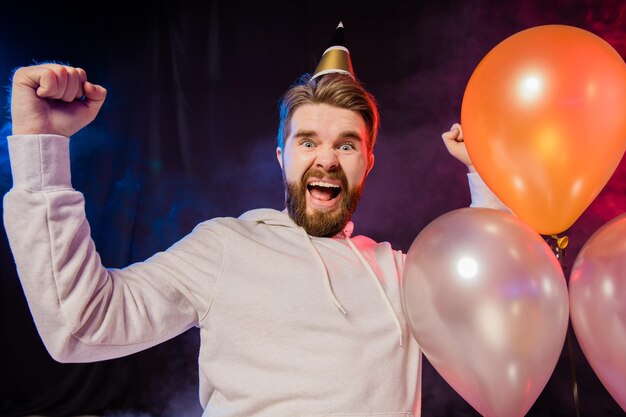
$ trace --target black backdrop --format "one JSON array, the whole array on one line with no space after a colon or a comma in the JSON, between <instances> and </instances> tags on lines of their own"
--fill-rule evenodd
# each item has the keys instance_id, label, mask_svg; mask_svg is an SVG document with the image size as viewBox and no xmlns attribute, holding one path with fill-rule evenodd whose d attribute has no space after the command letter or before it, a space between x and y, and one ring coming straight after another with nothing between
<instances>
[{"instance_id":1,"label":"black backdrop","mask_svg":"<svg viewBox=\"0 0 626 417\"><path fill-rule=\"evenodd\" d=\"M274 153L278 97L301 73L313 70L338 21L343 20L356 74L376 96L381 108L382 127L376 150L376 163L355 219L356 231L406 251L417 233L437 216L468 204L469 199L463 166L447 155L439 135L459 118L462 93L473 70L483 56L500 41L521 30L541 24L558 23L581 27L602 36L626 56L626 6L623 1L514 0L507 2L477 0L428 2L287 1L247 3L214 0L205 2L153 2L124 7L101 3L52 2L45 4L0 6L0 83L8 87L14 67L54 60L85 68L92 80L108 88L108 98L97 120L74 137L71 141L73 184L84 193L93 236L104 263L111 267L122 267L168 247L201 220L217 216L235 216L256 207L282 208L282 184ZM194 329L164 344L133 356L94 364L57 364L49 357L38 336L21 289L4 232L0 240L1 283L0 288L0 416L93 414L159 416L199 416L197 377L198 334ZM568 232L571 243L566 261L569 267L583 243L600 226L626 209L626 166L622 163L603 192ZM625 415L597 379L576 344L573 357L578 379L582 415L604 416ZM565 349L552 377L528 416L574 416L568 357ZM426 364L424 375L423 416L471 416L478 415ZM6 192L12 185L4 137L10 132L8 106L0 146L0 191Z\"/></svg>"}]
</instances>

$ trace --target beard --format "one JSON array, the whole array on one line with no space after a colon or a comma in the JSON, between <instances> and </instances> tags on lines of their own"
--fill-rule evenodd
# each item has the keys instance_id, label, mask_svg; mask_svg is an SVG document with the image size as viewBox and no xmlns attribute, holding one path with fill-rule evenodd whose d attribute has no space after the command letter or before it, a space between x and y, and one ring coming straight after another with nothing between
<instances>
[{"instance_id":1,"label":"beard","mask_svg":"<svg viewBox=\"0 0 626 417\"><path fill-rule=\"evenodd\" d=\"M356 209L361 196L364 183L349 189L347 178L342 169L330 172L325 172L311 167L305 174L300 182L288 182L283 171L283 180L286 192L285 202L290 218L298 225L304 228L309 235L319 237L332 237L341 231L351 218ZM341 199L340 203L336 208L328 210L313 210L312 214L307 213L306 195L307 191L307 182L310 177L323 179L321 178L339 179L342 183L340 196L336 197Z\"/></svg>"}]
</instances>

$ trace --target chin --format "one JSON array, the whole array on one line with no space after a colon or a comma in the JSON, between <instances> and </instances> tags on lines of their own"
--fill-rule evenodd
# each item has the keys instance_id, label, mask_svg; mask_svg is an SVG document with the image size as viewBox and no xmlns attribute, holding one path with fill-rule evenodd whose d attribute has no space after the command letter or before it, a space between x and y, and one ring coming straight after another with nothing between
<instances>
[{"instance_id":1,"label":"chin","mask_svg":"<svg viewBox=\"0 0 626 417\"><path fill-rule=\"evenodd\" d=\"M315 208L308 206L307 205L306 214L310 216L319 215L332 215L340 211L342 208L340 204L331 207L325 208Z\"/></svg>"}]
</instances>

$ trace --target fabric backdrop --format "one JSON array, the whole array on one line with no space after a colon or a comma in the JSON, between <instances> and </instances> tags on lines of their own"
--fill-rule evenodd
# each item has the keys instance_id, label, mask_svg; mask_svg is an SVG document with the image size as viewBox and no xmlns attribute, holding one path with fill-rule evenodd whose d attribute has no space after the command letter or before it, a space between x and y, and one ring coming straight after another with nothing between
<instances>
[{"instance_id":1,"label":"fabric backdrop","mask_svg":"<svg viewBox=\"0 0 626 417\"><path fill-rule=\"evenodd\" d=\"M464 87L477 63L495 45L516 32L540 24L559 23L577 26L602 36L624 56L626 52L626 5L618 0L415 1L382 2L322 1L232 2L214 0L202 2L168 1L138 2L124 7L101 3L50 2L0 6L0 74L1 94L6 98L13 68L53 60L85 68L91 80L108 88L108 98L97 120L71 139L73 184L85 194L88 215L97 247L106 267L120 267L144 259L176 242L202 220L217 216L236 216L249 209L261 207L283 208L281 172L274 156L278 98L301 73L313 71L339 20L343 21L356 73L380 103L382 125L376 151L376 161L355 219L356 231L405 251L422 228L443 213L468 205L469 195L463 166L447 154L439 135L458 119ZM197 369L198 333L194 329L166 343L130 357L93 364L58 364L49 357L34 327L3 232L0 236L0 415L9 417L33 414L64 416L92 413L120 416L199 416ZM626 168L622 163L603 192L568 232L571 244L565 260L568 268L586 239L602 225L626 209ZM423 416L474 416L478 415L426 362L424 371ZM574 416L568 355L565 349L555 371L528 416ZM601 385L576 344L572 359L577 373L583 415L620 416L624 413ZM3 109L5 123L0 141L0 190L3 194L12 186L5 141L10 130L8 106Z\"/></svg>"}]
</instances>

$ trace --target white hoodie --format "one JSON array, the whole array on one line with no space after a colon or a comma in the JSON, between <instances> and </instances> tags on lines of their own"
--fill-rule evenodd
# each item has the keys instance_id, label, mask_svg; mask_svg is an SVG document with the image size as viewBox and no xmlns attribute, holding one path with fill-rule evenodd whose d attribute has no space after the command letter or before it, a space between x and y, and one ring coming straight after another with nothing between
<instances>
[{"instance_id":1,"label":"white hoodie","mask_svg":"<svg viewBox=\"0 0 626 417\"><path fill-rule=\"evenodd\" d=\"M239 218L218 218L199 224L190 234L164 252L123 269L104 269L95 249L85 215L83 196L71 188L68 138L52 135L30 135L8 138L14 185L4 199L4 221L22 284L40 335L51 355L60 362L85 362L109 359L140 351L173 337L194 326L200 327L200 399L207 416L367 416L390 417L420 415L421 354L402 314L400 291L404 255L386 243L377 243L363 236L351 237L351 222L336 238L311 237L284 212L264 208L246 213ZM481 181L470 176L473 199L496 201Z\"/></svg>"}]
</instances>

